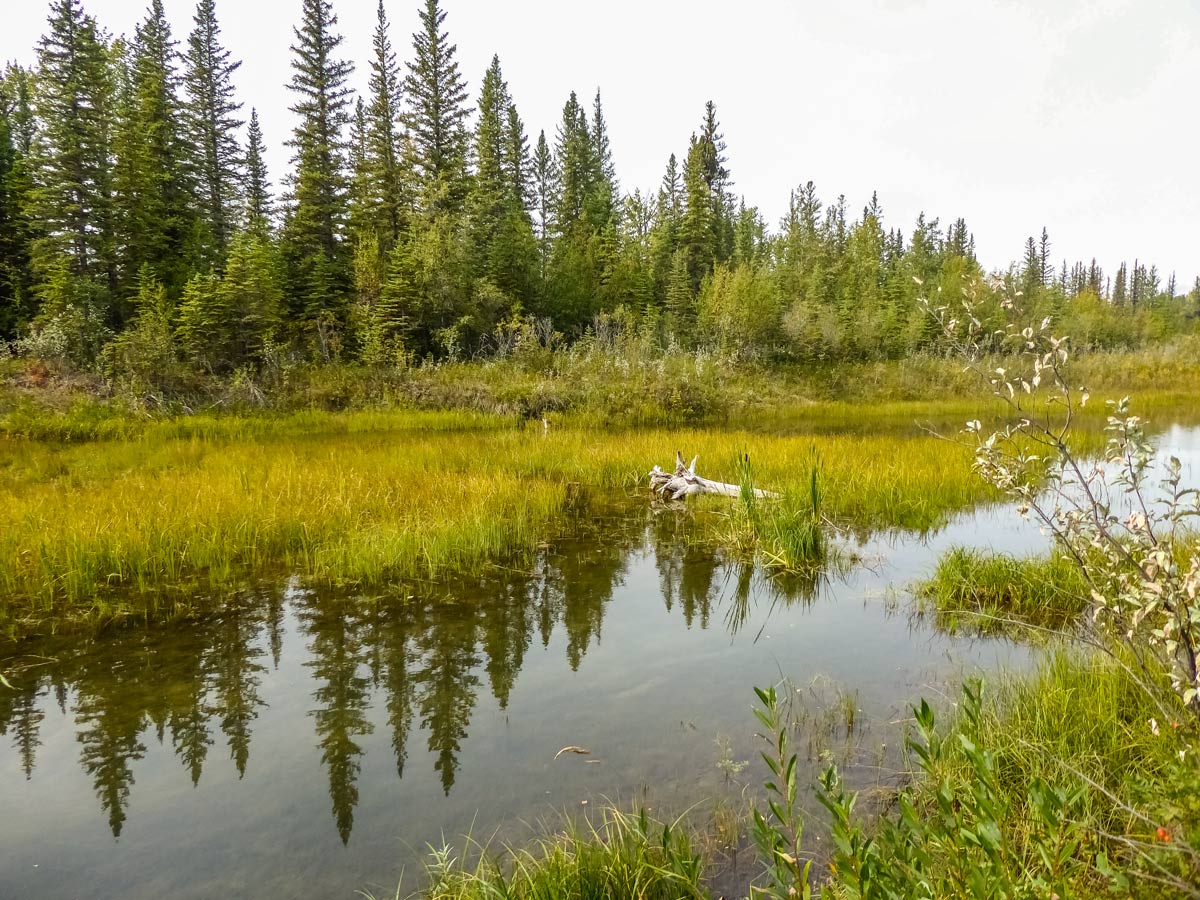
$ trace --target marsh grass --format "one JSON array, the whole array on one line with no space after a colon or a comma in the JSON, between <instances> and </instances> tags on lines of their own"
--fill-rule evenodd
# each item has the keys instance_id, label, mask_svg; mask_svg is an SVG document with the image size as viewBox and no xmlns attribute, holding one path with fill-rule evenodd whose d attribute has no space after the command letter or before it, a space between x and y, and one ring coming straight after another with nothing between
<instances>
[{"instance_id":1,"label":"marsh grass","mask_svg":"<svg viewBox=\"0 0 1200 900\"><path fill-rule=\"evenodd\" d=\"M86 614L101 600L183 584L219 586L255 570L283 570L325 583L351 585L392 585L468 573L529 553L549 537L565 511L592 496L643 505L646 472L655 461L669 461L678 446L700 454L706 475L736 478L739 457L750 454L757 482L788 497L781 509L758 518L763 554L790 559L808 558L822 539L814 524L814 498L824 517L862 528L928 528L990 494L971 473L967 449L925 436L874 435L776 436L711 429L612 431L551 426L549 432L474 413L372 412L337 414L306 412L292 416L196 418L154 424L133 438L75 445L6 439L0 467L0 591L7 620L50 615L66 606ZM718 547L729 500L695 506L693 531ZM812 453L820 456L820 497L812 494Z\"/></svg>"},{"instance_id":2,"label":"marsh grass","mask_svg":"<svg viewBox=\"0 0 1200 900\"><path fill-rule=\"evenodd\" d=\"M1092 861L1100 851L1129 868L1153 874L1157 863L1178 874L1200 875L1197 862L1168 845L1184 843L1193 846L1200 840L1200 763L1189 750L1196 741L1196 723L1180 709L1177 717L1169 716L1133 674L1139 667L1138 661L1079 650L1058 649L1045 656L1033 674L1005 677L985 699L977 722L956 718L950 730L994 754L998 787L1005 795L1006 821L1000 823L1012 836L1019 853L1034 849L1028 828L1033 819L1027 806L1028 786L1040 779L1049 784L1075 784L1081 793L1070 814L1084 840L1078 856ZM939 777L964 786L974 775L958 741L951 740L941 768L921 786L924 797L931 803Z\"/></svg>"},{"instance_id":3,"label":"marsh grass","mask_svg":"<svg viewBox=\"0 0 1200 900\"><path fill-rule=\"evenodd\" d=\"M681 822L661 823L650 819L645 812L630 815L614 808L605 808L599 824L570 824L564 832L542 839L529 848L510 848L499 854L482 853L475 863L468 863L448 849L432 850L426 869L427 886L418 896L434 900L544 900L624 900L629 897L644 900L700 900L709 896L703 884L704 861L688 830Z\"/></svg>"},{"instance_id":4,"label":"marsh grass","mask_svg":"<svg viewBox=\"0 0 1200 900\"><path fill-rule=\"evenodd\" d=\"M1089 601L1089 589L1076 563L1058 553L1043 557L1019 557L958 546L940 558L934 574L916 588L919 612L932 616L935 626L950 633L962 631L983 635L1003 634L1030 639L1045 640L1051 634L1071 629L1086 609Z\"/></svg>"}]
</instances>

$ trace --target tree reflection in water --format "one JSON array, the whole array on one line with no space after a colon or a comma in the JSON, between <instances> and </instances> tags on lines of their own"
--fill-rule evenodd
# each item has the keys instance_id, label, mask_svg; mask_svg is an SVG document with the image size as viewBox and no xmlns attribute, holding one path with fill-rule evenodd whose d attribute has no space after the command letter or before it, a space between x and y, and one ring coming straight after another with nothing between
<instances>
[{"instance_id":1,"label":"tree reflection in water","mask_svg":"<svg viewBox=\"0 0 1200 900\"><path fill-rule=\"evenodd\" d=\"M350 839L364 753L363 739L372 732L371 709L384 710L398 777L404 777L415 719L445 794L453 789L480 689L486 684L500 709L507 709L526 656L536 636L545 649L558 629L564 635L567 663L575 671L601 639L605 608L624 578L632 554L652 554L668 611L678 611L689 628L709 629L715 611L723 606L725 626L735 633L746 622L752 600L763 597L763 582L750 565L723 562L686 540L686 515L598 517L579 514L566 537L543 549L528 566L517 571L497 567L484 576L423 590L415 597L362 598L288 584L243 589L197 619L121 629L91 638L57 637L23 643L3 664L15 689L0 691L0 734L9 737L27 779L34 778L42 724L52 704L72 714L80 761L115 838L122 832L134 783L133 766L146 755L148 740L170 745L193 785L199 784L215 743L222 741L240 778L252 769L253 728L264 706L263 680L288 647L284 621L293 620L312 685L308 709L329 787L332 815L343 843ZM771 582L766 591L772 602L810 601L818 588L815 577Z\"/></svg>"}]
</instances>

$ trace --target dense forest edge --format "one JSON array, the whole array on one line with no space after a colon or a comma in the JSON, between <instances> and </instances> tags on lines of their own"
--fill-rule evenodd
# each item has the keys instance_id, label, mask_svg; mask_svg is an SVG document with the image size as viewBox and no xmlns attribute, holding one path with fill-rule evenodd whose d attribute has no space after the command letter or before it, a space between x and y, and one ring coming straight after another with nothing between
<instances>
[{"instance_id":1,"label":"dense forest edge","mask_svg":"<svg viewBox=\"0 0 1200 900\"><path fill-rule=\"evenodd\" d=\"M1130 351L1195 333L1200 319L1200 278L1189 285L1139 259L1108 272L1096 261L1057 261L1046 229L1027 240L1022 258L1003 271L985 273L965 220L945 226L922 213L910 231L887 225L877 196L856 215L842 197L825 204L810 181L792 191L786 216L773 228L737 193L716 106L709 102L655 191L625 190L619 182L600 92L590 104L571 91L558 126L531 139L495 57L471 99L438 1L425 2L409 60L399 63L385 7L379 4L367 96L354 97L332 4L303 1L289 85L295 102L291 168L274 183L264 164L267 138L234 87L239 64L224 47L213 1L199 2L187 41L177 41L157 0L131 36L112 36L75 0L53 0L34 66L9 65L0 81L0 330L9 381L83 375L137 401L220 399L230 384L249 398L274 393L291 372L323 366L376 376L471 360L555 355L581 343L667 357L690 354L738 365L827 367L946 353L947 343L917 301L926 296L948 305L969 296L982 316L999 317L1014 295L1034 314L1050 316L1081 350Z\"/></svg>"}]
</instances>

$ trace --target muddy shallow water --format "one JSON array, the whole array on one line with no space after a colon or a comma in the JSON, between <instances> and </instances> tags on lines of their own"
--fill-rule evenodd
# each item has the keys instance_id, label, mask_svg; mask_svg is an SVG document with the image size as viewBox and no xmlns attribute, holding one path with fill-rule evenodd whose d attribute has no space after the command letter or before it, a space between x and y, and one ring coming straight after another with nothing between
<instances>
[{"instance_id":1,"label":"muddy shallow water","mask_svg":"<svg viewBox=\"0 0 1200 900\"><path fill-rule=\"evenodd\" d=\"M790 678L823 710L813 715L805 751L815 767L830 758L845 762L858 784L888 783L907 703L921 695L943 697L968 672L1026 665L1034 652L1003 641L947 637L912 616L905 588L953 545L991 546L1010 552L1040 551L1047 539L1004 506L963 513L934 534L878 533L855 547L864 562L846 574L786 581L687 548L676 512L651 514L640 497L583 517L524 571L496 570L486 577L408 597L341 597L307 590L291 580L242 589L217 613L159 626L119 628L89 640L43 639L1 652L15 689L0 693L0 897L353 897L359 888L390 896L405 873L408 887L428 844L462 844L461 834L521 841L564 810L587 815L607 799L672 812L717 801L739 804L742 786L761 779L755 753L752 687ZM1159 441L1200 471L1200 428L1173 428ZM591 751L553 758L567 744ZM852 733L844 717L847 705L856 712Z\"/></svg>"}]
</instances>

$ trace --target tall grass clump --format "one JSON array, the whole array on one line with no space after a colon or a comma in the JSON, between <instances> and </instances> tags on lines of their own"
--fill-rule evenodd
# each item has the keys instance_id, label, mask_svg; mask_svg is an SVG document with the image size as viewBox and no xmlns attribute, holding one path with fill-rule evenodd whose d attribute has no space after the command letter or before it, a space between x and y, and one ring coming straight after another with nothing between
<instances>
[{"instance_id":1,"label":"tall grass clump","mask_svg":"<svg viewBox=\"0 0 1200 900\"><path fill-rule=\"evenodd\" d=\"M478 862L469 866L447 849L434 850L427 868L428 885L418 896L432 900L603 900L703 900L709 896L702 882L703 860L681 823L664 824L653 821L645 813L627 814L612 808L604 810L599 826L573 824L562 834L543 839L530 849L512 849L498 857L486 855Z\"/></svg>"},{"instance_id":2,"label":"tall grass clump","mask_svg":"<svg viewBox=\"0 0 1200 900\"><path fill-rule=\"evenodd\" d=\"M931 611L937 627L953 632L963 628L978 634L1044 635L1070 628L1085 611L1089 602L1089 587L1076 562L1058 553L1044 557L1024 558L958 546L940 559L932 576L916 588L921 612Z\"/></svg>"},{"instance_id":3,"label":"tall grass clump","mask_svg":"<svg viewBox=\"0 0 1200 900\"><path fill-rule=\"evenodd\" d=\"M758 495L754 470L748 453L739 457L737 470L740 495L733 509L728 514L724 542L756 553L759 559L769 567L788 571L799 571L816 568L826 559L828 545L822 515L822 493L820 485L818 461L814 450L810 449L805 467L809 476L797 485L789 484L789 493L767 500Z\"/></svg>"}]
</instances>

